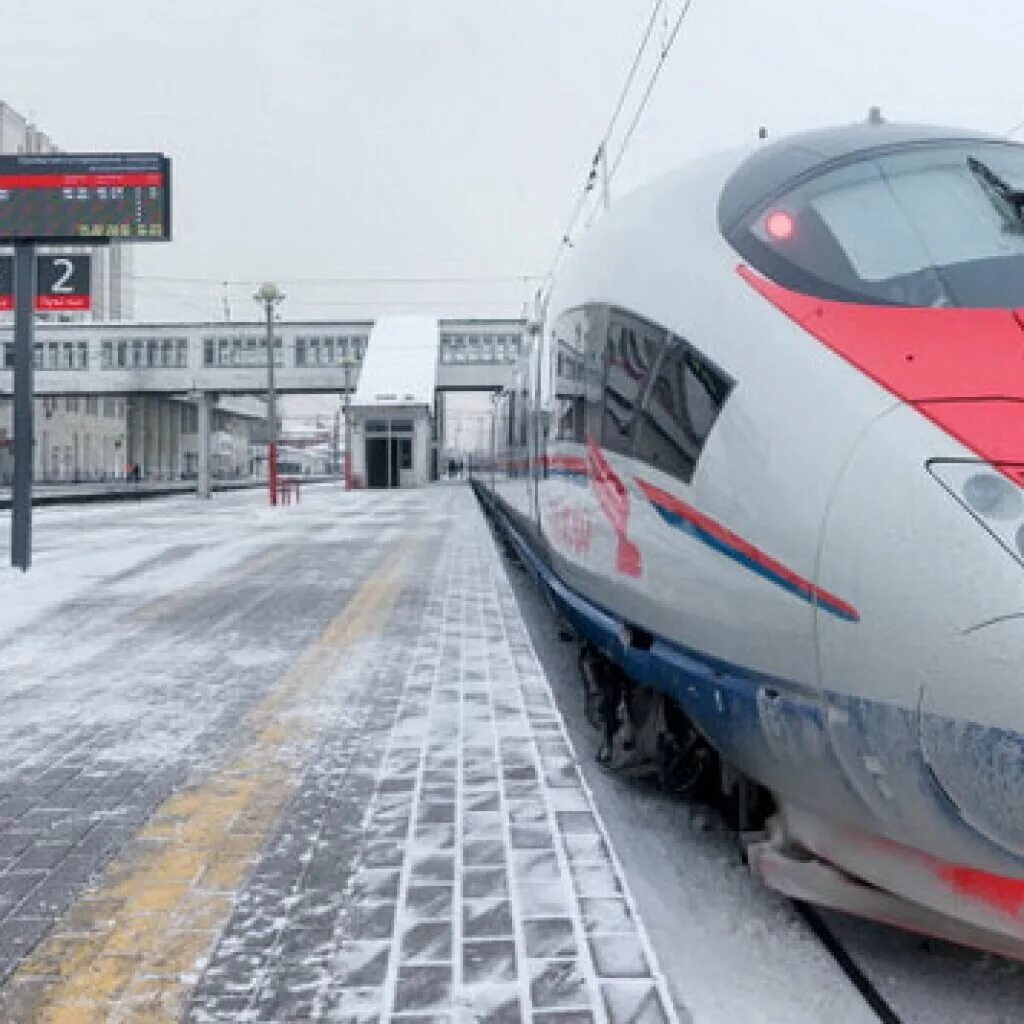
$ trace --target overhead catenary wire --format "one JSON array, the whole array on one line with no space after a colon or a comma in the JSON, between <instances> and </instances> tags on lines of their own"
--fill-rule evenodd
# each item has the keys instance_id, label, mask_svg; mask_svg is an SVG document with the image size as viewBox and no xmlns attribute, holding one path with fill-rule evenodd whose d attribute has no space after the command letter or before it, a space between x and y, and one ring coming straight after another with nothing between
<instances>
[{"instance_id":1,"label":"overhead catenary wire","mask_svg":"<svg viewBox=\"0 0 1024 1024\"><path fill-rule=\"evenodd\" d=\"M657 81L678 36L683 23L693 4L693 0L685 0L684 4L664 45L645 92L630 124L625 134L617 155L609 169L609 178L613 177L619 168L656 85Z\"/></svg>"},{"instance_id":2,"label":"overhead catenary wire","mask_svg":"<svg viewBox=\"0 0 1024 1024\"><path fill-rule=\"evenodd\" d=\"M280 285L326 287L345 285L461 284L523 283L541 279L537 275L527 274L510 274L506 275L454 276L360 276L329 278L277 278ZM263 282L255 279L229 279L210 277L182 277L144 274L135 274L130 276L133 282L155 282L208 285L212 287L255 287Z\"/></svg>"},{"instance_id":3,"label":"overhead catenary wire","mask_svg":"<svg viewBox=\"0 0 1024 1024\"><path fill-rule=\"evenodd\" d=\"M651 12L610 118L592 159L586 180L573 205L567 225L559 240L551 265L541 282L541 289L553 277L564 249L572 244L572 235L579 217L597 181L601 162L606 156L606 147L627 99L638 69L651 38L664 0L654 0Z\"/></svg>"},{"instance_id":4,"label":"overhead catenary wire","mask_svg":"<svg viewBox=\"0 0 1024 1024\"><path fill-rule=\"evenodd\" d=\"M693 5L693 0L686 0L667 35L663 39L657 62L613 161L608 162L608 146L635 79L644 54L647 50L665 0L656 0L608 125L594 155L586 182L574 204L568 224L560 239L552 262L536 293L537 301L543 301L543 291L549 287L566 249L574 246L573 235L579 217L596 184L598 175L603 172L605 176L604 187L608 187L620 166L653 93L661 72L675 43L685 19ZM588 228L598 212L596 205L586 223Z\"/></svg>"}]
</instances>

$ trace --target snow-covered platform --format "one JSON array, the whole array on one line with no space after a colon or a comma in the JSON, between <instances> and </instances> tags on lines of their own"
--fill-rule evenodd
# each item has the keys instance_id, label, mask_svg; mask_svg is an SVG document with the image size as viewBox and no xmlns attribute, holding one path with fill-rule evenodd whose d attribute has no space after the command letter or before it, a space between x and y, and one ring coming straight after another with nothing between
<instances>
[{"instance_id":1,"label":"snow-covered platform","mask_svg":"<svg viewBox=\"0 0 1024 1024\"><path fill-rule=\"evenodd\" d=\"M0 1020L17 1021L414 1021L659 1022L679 1019L615 855L591 797L491 537L467 487L344 496L321 488L293 509L263 509L254 494L218 499L211 510L180 499L144 510L40 514L40 560L26 579L0 576L0 597L22 607L7 625L0 771Z\"/></svg>"}]
</instances>

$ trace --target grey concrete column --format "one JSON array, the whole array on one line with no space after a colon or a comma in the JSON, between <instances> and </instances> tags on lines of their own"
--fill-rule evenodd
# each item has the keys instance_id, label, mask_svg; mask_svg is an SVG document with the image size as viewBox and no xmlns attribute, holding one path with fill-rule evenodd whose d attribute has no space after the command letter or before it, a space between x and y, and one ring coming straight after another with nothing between
<instances>
[{"instance_id":1,"label":"grey concrete column","mask_svg":"<svg viewBox=\"0 0 1024 1024\"><path fill-rule=\"evenodd\" d=\"M209 499L211 495L210 450L210 440L211 412L213 404L213 396L209 393L203 392L197 401L198 413L198 466L197 497L201 499Z\"/></svg>"},{"instance_id":2,"label":"grey concrete column","mask_svg":"<svg viewBox=\"0 0 1024 1024\"><path fill-rule=\"evenodd\" d=\"M179 402L169 402L169 464L171 476L176 479L181 473L181 448L183 405Z\"/></svg>"},{"instance_id":3,"label":"grey concrete column","mask_svg":"<svg viewBox=\"0 0 1024 1024\"><path fill-rule=\"evenodd\" d=\"M161 398L160 403L160 445L159 458L161 473L164 478L171 476L171 432L172 428L171 419L172 403L169 398Z\"/></svg>"},{"instance_id":4,"label":"grey concrete column","mask_svg":"<svg viewBox=\"0 0 1024 1024\"><path fill-rule=\"evenodd\" d=\"M145 432L143 468L145 473L150 474L154 473L157 467L158 424L157 407L158 400L151 397L143 398Z\"/></svg>"},{"instance_id":5,"label":"grey concrete column","mask_svg":"<svg viewBox=\"0 0 1024 1024\"><path fill-rule=\"evenodd\" d=\"M127 453L123 462L142 467L145 455L144 448L144 399L137 394L125 397L127 412L126 437Z\"/></svg>"}]
</instances>

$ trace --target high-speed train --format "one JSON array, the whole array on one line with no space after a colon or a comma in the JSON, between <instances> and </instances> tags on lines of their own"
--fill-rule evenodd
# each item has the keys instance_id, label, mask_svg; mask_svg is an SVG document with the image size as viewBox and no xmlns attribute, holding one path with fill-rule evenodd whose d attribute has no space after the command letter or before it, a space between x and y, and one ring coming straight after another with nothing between
<instances>
[{"instance_id":1,"label":"high-speed train","mask_svg":"<svg viewBox=\"0 0 1024 1024\"><path fill-rule=\"evenodd\" d=\"M472 468L478 493L585 645L586 688L608 737L603 756L646 757L675 788L688 789L710 773L738 801L750 867L770 885L793 895L1017 957L1024 952L1024 146L966 131L867 123L807 133L692 163L617 202L564 261L512 387L493 402L493 450Z\"/></svg>"}]
</instances>

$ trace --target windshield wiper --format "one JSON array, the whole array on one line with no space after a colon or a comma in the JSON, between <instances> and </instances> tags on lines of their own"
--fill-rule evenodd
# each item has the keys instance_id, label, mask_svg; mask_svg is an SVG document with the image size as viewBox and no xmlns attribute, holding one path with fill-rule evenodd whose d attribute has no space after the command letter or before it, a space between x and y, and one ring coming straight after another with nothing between
<instances>
[{"instance_id":1,"label":"windshield wiper","mask_svg":"<svg viewBox=\"0 0 1024 1024\"><path fill-rule=\"evenodd\" d=\"M971 172L1001 200L1011 209L1014 216L1018 222L1024 223L1024 190L1013 187L982 161L972 156L966 158L967 165Z\"/></svg>"}]
</instances>

